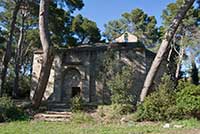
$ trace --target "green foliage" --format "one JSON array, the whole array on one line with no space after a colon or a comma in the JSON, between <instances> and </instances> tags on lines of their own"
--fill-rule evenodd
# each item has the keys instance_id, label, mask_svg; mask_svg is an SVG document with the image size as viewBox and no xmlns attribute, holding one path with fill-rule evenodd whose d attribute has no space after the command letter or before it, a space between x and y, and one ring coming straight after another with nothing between
<instances>
[{"instance_id":1,"label":"green foliage","mask_svg":"<svg viewBox=\"0 0 200 134\"><path fill-rule=\"evenodd\" d=\"M149 16L141 9L135 8L137 9L133 9L130 13L126 13L122 14L122 18L108 22L109 23L105 25L105 29L104 36L110 41L112 41L117 37L123 33L127 31L136 35L140 40L142 42L150 47L156 42L158 41L159 35L158 29L156 26L156 20L154 16Z\"/></svg>"},{"instance_id":2,"label":"green foliage","mask_svg":"<svg viewBox=\"0 0 200 134\"><path fill-rule=\"evenodd\" d=\"M95 122L90 124L86 123L83 122L83 124L70 122L66 123L67 122L55 122L33 121L28 121L12 122L0 125L0 132L3 134L36 134L34 133L43 134L56 134L54 133L61 134L198 134L200 126L200 122L196 120L192 119L193 120L186 120L173 122L174 125L181 125L185 127L181 128L173 128L165 129L167 128L162 128L163 123L157 123L159 122L153 123L154 122L148 123L136 123L138 122L119 124L121 123L111 123L107 124L99 123ZM171 127L171 122L170 125Z\"/></svg>"},{"instance_id":3,"label":"green foliage","mask_svg":"<svg viewBox=\"0 0 200 134\"><path fill-rule=\"evenodd\" d=\"M7 40L3 37L2 32L0 27L0 44L6 41Z\"/></svg>"},{"instance_id":4,"label":"green foliage","mask_svg":"<svg viewBox=\"0 0 200 134\"><path fill-rule=\"evenodd\" d=\"M77 9L80 10L84 5L83 0L56 0L56 2L62 6L66 4L70 12L72 12Z\"/></svg>"},{"instance_id":5,"label":"green foliage","mask_svg":"<svg viewBox=\"0 0 200 134\"><path fill-rule=\"evenodd\" d=\"M200 121L198 119L194 118L189 118L191 119L179 120L172 121L172 123L170 124L175 125L181 125L185 127L190 128L199 127L199 125Z\"/></svg>"},{"instance_id":6,"label":"green foliage","mask_svg":"<svg viewBox=\"0 0 200 134\"><path fill-rule=\"evenodd\" d=\"M132 68L128 66L124 66L120 72L118 72L114 75L112 79L108 80L107 85L108 83L108 88L110 89L112 94L111 99L113 104L132 104L133 102L133 96L129 93L131 93L133 81L133 70Z\"/></svg>"},{"instance_id":7,"label":"green foliage","mask_svg":"<svg viewBox=\"0 0 200 134\"><path fill-rule=\"evenodd\" d=\"M128 28L125 21L122 19L118 19L120 20L114 20L107 22L109 23L104 25L105 29L104 33L103 34L109 41L113 41L114 39L118 37L125 32L128 31Z\"/></svg>"},{"instance_id":8,"label":"green foliage","mask_svg":"<svg viewBox=\"0 0 200 134\"><path fill-rule=\"evenodd\" d=\"M163 10L163 14L162 15L164 26L166 27L170 25L172 20L173 20L175 16L179 10L180 6L185 2L182 0L177 0L176 2L168 4L166 8L166 9ZM196 10L194 6L192 6L187 13L183 20L181 25L185 27L179 27L182 28L185 30L189 30L189 27L198 23L197 20L198 22L198 17L199 13L197 8ZM182 34L184 34L183 31L179 31L177 32L182 32ZM191 28L190 30L192 30Z\"/></svg>"},{"instance_id":9,"label":"green foliage","mask_svg":"<svg viewBox=\"0 0 200 134\"><path fill-rule=\"evenodd\" d=\"M98 59L96 63L97 63L96 71L97 73L97 77L98 81L102 83L103 85L103 90L102 94L99 95L102 96L103 102L101 103L105 104L109 104L111 103L110 98L111 97L107 98L103 96L105 96L105 92L110 94L110 89L108 87L108 81L112 79L115 73L116 71L117 73L117 66L118 62L116 54L116 53L117 52L112 49L107 50L109 51L104 52L104 55Z\"/></svg>"},{"instance_id":10,"label":"green foliage","mask_svg":"<svg viewBox=\"0 0 200 134\"><path fill-rule=\"evenodd\" d=\"M180 47L186 46L190 46L196 44L198 40L198 23L199 19L198 19L200 14L199 13L199 9L193 6L192 6L187 13L179 27L175 35L176 38L175 41L176 44L182 46ZM162 31L165 32L168 28L178 11L180 7L184 2L183 0L178 0L175 2L171 3L167 5L166 9L163 10L162 19L163 17L163 28L166 29ZM181 36L183 37L183 41L181 42L178 37L182 37Z\"/></svg>"},{"instance_id":11,"label":"green foliage","mask_svg":"<svg viewBox=\"0 0 200 134\"><path fill-rule=\"evenodd\" d=\"M186 117L195 117L200 118L200 86L198 86L191 84L188 82L182 83L184 82L180 82L179 86L178 87L178 92L176 93L177 99L176 97L176 102L177 106Z\"/></svg>"},{"instance_id":12,"label":"green foliage","mask_svg":"<svg viewBox=\"0 0 200 134\"><path fill-rule=\"evenodd\" d=\"M130 111L131 113L132 111L133 106L131 105L123 104L125 105L121 104L113 104L111 105L102 105L98 107L96 111L97 111L97 114L100 119L101 117L101 122L104 123L108 123L119 122L120 119L124 116L128 115Z\"/></svg>"},{"instance_id":13,"label":"green foliage","mask_svg":"<svg viewBox=\"0 0 200 134\"><path fill-rule=\"evenodd\" d=\"M99 116L102 117L106 116L104 109L104 107L105 106L101 105L97 107L97 111Z\"/></svg>"},{"instance_id":14,"label":"green foliage","mask_svg":"<svg viewBox=\"0 0 200 134\"><path fill-rule=\"evenodd\" d=\"M100 31L97 26L96 23L88 19L83 17L83 16L79 14L80 15L78 15L73 19L72 24L71 31L74 32L75 35L79 37L77 38L78 44L82 44L86 43L90 44L95 43L99 41L100 41L101 35L100 36Z\"/></svg>"},{"instance_id":15,"label":"green foliage","mask_svg":"<svg viewBox=\"0 0 200 134\"><path fill-rule=\"evenodd\" d=\"M22 97L29 97L30 93L31 85L31 81L30 76L25 76L21 77L21 78L19 82L19 96Z\"/></svg>"},{"instance_id":16,"label":"green foliage","mask_svg":"<svg viewBox=\"0 0 200 134\"><path fill-rule=\"evenodd\" d=\"M111 50L109 50L105 52L103 57L99 59L99 61L98 62L103 64L97 64L100 66L96 67L99 69L98 74L97 76L98 80L103 81L101 82L107 81L113 76L116 69L115 70L117 62L117 58L115 54L115 51Z\"/></svg>"},{"instance_id":17,"label":"green foliage","mask_svg":"<svg viewBox=\"0 0 200 134\"><path fill-rule=\"evenodd\" d=\"M52 34L51 35L51 42L52 42L54 46L59 46L59 47L63 46L67 44L71 44L73 43L69 41L72 36L72 32L70 30L73 17L71 16L70 12L68 12L61 8L58 8L57 3L53 2L51 2L49 12L50 12L49 17L49 29Z\"/></svg>"},{"instance_id":18,"label":"green foliage","mask_svg":"<svg viewBox=\"0 0 200 134\"><path fill-rule=\"evenodd\" d=\"M129 103L125 104L119 103L115 103L111 105L112 107L112 114L116 116L127 114L133 112L134 108L132 104Z\"/></svg>"},{"instance_id":19,"label":"green foliage","mask_svg":"<svg viewBox=\"0 0 200 134\"><path fill-rule=\"evenodd\" d=\"M188 63L181 61L187 61L188 58L185 58L186 57L188 56L190 60L189 62L191 63L191 61L195 59L196 56L198 56L199 50L199 24L200 11L198 6L194 6L194 4L187 12L185 16L179 26L174 36L174 38L171 42L171 46L175 47L175 46L180 48L185 49L184 52L184 59L180 59L180 57L177 57L184 66L184 72L188 71L188 70L185 66L188 66ZM184 2L184 0L176 0L175 2L168 4L166 8L163 11L162 15L163 21L163 25L161 29L161 33L162 35L164 34L167 29L168 31L169 26L172 22L173 19L177 13L181 6ZM186 51L187 49L187 52L185 52Z\"/></svg>"},{"instance_id":20,"label":"green foliage","mask_svg":"<svg viewBox=\"0 0 200 134\"><path fill-rule=\"evenodd\" d=\"M178 119L189 118L193 117L200 118L200 86L197 86L192 84L188 82L180 81L176 89L174 89L174 85L173 81L170 80L170 77L165 75L162 79L162 81L158 88L159 89L148 96L147 96L144 102L138 106L137 113L136 111L136 116L138 120L166 120L168 121L174 119Z\"/></svg>"},{"instance_id":21,"label":"green foliage","mask_svg":"<svg viewBox=\"0 0 200 134\"><path fill-rule=\"evenodd\" d=\"M12 95L12 91L14 87L14 72L13 67L9 66L11 67L9 67L10 71L9 75L7 76L7 80L3 88L3 89L5 92L5 94L8 94L6 95L11 96Z\"/></svg>"},{"instance_id":22,"label":"green foliage","mask_svg":"<svg viewBox=\"0 0 200 134\"><path fill-rule=\"evenodd\" d=\"M106 87L107 89L111 91L111 100L113 105L114 111L116 107L116 112L119 111L119 113L125 113L129 112L133 110L133 104L134 96L132 95L131 94L133 90L133 83L134 67L131 66L126 63L124 63L121 59L117 57L117 55L116 51L112 50L108 50L104 55L102 63L98 68L100 69L98 76L98 78L103 84L104 82L104 88Z\"/></svg>"},{"instance_id":23,"label":"green foliage","mask_svg":"<svg viewBox=\"0 0 200 134\"><path fill-rule=\"evenodd\" d=\"M84 102L81 96L76 96L72 98L71 101L71 108L73 112L78 112L82 110L83 110L84 106Z\"/></svg>"},{"instance_id":24,"label":"green foliage","mask_svg":"<svg viewBox=\"0 0 200 134\"><path fill-rule=\"evenodd\" d=\"M133 90L133 83L134 67L131 66L126 63L123 62L120 58L118 59L116 51L112 50L105 52L102 64L99 68L100 70L98 75L98 79L101 80L104 85L107 89L111 91L111 101L113 105L113 110L116 110L116 113L126 114L128 112L133 111L133 106L134 96L132 95L131 94Z\"/></svg>"},{"instance_id":25,"label":"green foliage","mask_svg":"<svg viewBox=\"0 0 200 134\"><path fill-rule=\"evenodd\" d=\"M93 117L88 114L83 112L76 112L78 113L73 113L73 115L72 122L75 123L79 124L86 123L86 124L89 123L93 123L94 121L94 119L92 118Z\"/></svg>"},{"instance_id":26,"label":"green foliage","mask_svg":"<svg viewBox=\"0 0 200 134\"><path fill-rule=\"evenodd\" d=\"M75 17L71 15L71 12L58 7L58 4L55 2L51 2L50 7L49 22L49 28L51 35L51 40L54 45L59 47L74 46L85 43L91 44L100 41L101 36L100 33L99 29L97 27L96 23L80 15L75 16ZM69 2L71 1L65 1L69 4L74 4ZM74 2L78 2L80 0L74 0Z\"/></svg>"},{"instance_id":27,"label":"green foliage","mask_svg":"<svg viewBox=\"0 0 200 134\"><path fill-rule=\"evenodd\" d=\"M157 90L145 98L144 102L141 104L139 104L136 114L138 120L149 120L154 121L165 120L169 120L180 117L179 116L179 112L175 104L176 102L174 85L173 81L171 81L169 76L165 75L164 75L160 84Z\"/></svg>"},{"instance_id":28,"label":"green foliage","mask_svg":"<svg viewBox=\"0 0 200 134\"><path fill-rule=\"evenodd\" d=\"M30 95L31 83L31 79L29 75L23 75L25 76L21 76L19 80L19 92L18 97L22 98L27 97ZM8 96L12 96L12 91L14 87L14 83L13 82L15 77L13 68L10 67L9 70L10 68L10 73L7 78L7 82L5 83L4 90Z\"/></svg>"},{"instance_id":29,"label":"green foliage","mask_svg":"<svg viewBox=\"0 0 200 134\"><path fill-rule=\"evenodd\" d=\"M23 17L21 9L19 9L18 13L17 13L15 26L12 41L10 53L10 55L8 69L6 76L6 81L3 88L3 93L5 89L10 96L13 89L13 85L15 76L14 71L15 64L17 64L16 60L17 54L17 43L19 39L20 32L20 28L22 28L22 18L24 18L24 25L23 29L25 34L24 33L22 44L20 48L21 50L20 54L19 71L20 80L23 79L22 77L26 76L30 78L31 66L32 64L33 48L36 48L39 43L40 45L39 33L37 28L38 26L38 16L39 6L37 2L35 1L31 1L27 0L29 1L24 1L23 6L27 7L26 13L25 17ZM0 2L2 5L3 10L0 11L0 21L1 19L0 27L2 27L4 34L3 33L5 39L9 39L11 25L10 25L13 18L13 11L18 3L22 2L23 1L16 1L10 0L12 1L6 1L4 0ZM26 83L29 84L31 83Z\"/></svg>"},{"instance_id":30,"label":"green foliage","mask_svg":"<svg viewBox=\"0 0 200 134\"><path fill-rule=\"evenodd\" d=\"M20 93L18 97L23 97L27 96L30 88L30 78L33 55L33 51L38 50L36 49L41 49L41 42L39 36L38 22L39 6L39 1L37 0L36 1L22 0L23 4L27 9L25 14L24 27L24 35L21 48L19 71L19 85ZM81 9L84 5L82 0L57 0L55 1L51 1L49 5L49 17L48 15L49 23L49 27L51 42L54 46L63 46L67 44L76 44L76 39L74 38L74 34L71 30L71 28L73 17L71 14L75 9ZM17 17L13 37L11 58L7 75L7 80L4 88L10 96L13 89L13 85L15 76L14 71L16 56L15 51L16 53L17 44L19 37L19 32L22 25L21 23L22 17L22 13L21 8L16 17ZM0 11L0 27L3 29L0 29L0 38L0 44L3 39L8 39L10 28L10 23L12 20L12 14L15 7L17 3L21 2L21 0L13 1L14 0L8 1L2 0L4 1L0 1L0 6L4 9ZM0 57L1 59L5 48L1 43L0 48ZM69 8L67 12L67 7ZM65 6L65 9L62 7ZM64 5L62 6L58 4Z\"/></svg>"},{"instance_id":31,"label":"green foliage","mask_svg":"<svg viewBox=\"0 0 200 134\"><path fill-rule=\"evenodd\" d=\"M16 107L14 103L10 98L6 97L1 97L0 100L0 122L8 121L17 120L22 120L27 119L28 116L26 115L25 114L23 111Z\"/></svg>"}]
</instances>

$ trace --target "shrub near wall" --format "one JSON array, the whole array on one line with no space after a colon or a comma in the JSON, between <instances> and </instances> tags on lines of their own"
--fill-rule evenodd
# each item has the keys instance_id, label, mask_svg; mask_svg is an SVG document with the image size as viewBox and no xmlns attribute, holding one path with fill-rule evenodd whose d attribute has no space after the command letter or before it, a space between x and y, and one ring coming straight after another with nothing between
<instances>
[{"instance_id":1,"label":"shrub near wall","mask_svg":"<svg viewBox=\"0 0 200 134\"><path fill-rule=\"evenodd\" d=\"M160 121L169 121L175 119L194 118L192 117L199 118L200 120L200 86L197 86L188 82L179 81L179 84L175 90L173 81L171 81L169 76L165 75L164 76L157 90L145 98L144 102L142 104L138 105L136 115L136 120L143 121L141 120Z\"/></svg>"},{"instance_id":2,"label":"shrub near wall","mask_svg":"<svg viewBox=\"0 0 200 134\"><path fill-rule=\"evenodd\" d=\"M160 84L157 90L149 95L150 96L147 96L142 104L138 105L136 113L136 116L137 120L142 121L142 120L159 121L168 121L177 118L181 117L180 116L179 110L177 109L176 102L176 96L175 92L174 85L173 81L171 81L169 76L165 75L164 75Z\"/></svg>"},{"instance_id":3,"label":"shrub near wall","mask_svg":"<svg viewBox=\"0 0 200 134\"><path fill-rule=\"evenodd\" d=\"M112 106L115 112L121 114L126 114L133 111L134 109L133 103L134 99L134 97L131 93L133 81L133 70L130 66L126 65L128 66L123 66L120 72L118 72L114 75L112 79L108 80L107 84L109 89L110 89L112 94L111 96Z\"/></svg>"},{"instance_id":4,"label":"shrub near wall","mask_svg":"<svg viewBox=\"0 0 200 134\"><path fill-rule=\"evenodd\" d=\"M71 110L74 112L79 112L83 110L84 106L84 102L81 96L76 96L72 98L71 101Z\"/></svg>"},{"instance_id":5,"label":"shrub near wall","mask_svg":"<svg viewBox=\"0 0 200 134\"><path fill-rule=\"evenodd\" d=\"M193 84L191 84L188 82L180 82L178 88L178 90L176 94L176 103L178 108L186 118L191 117L195 117L200 118L200 86L197 86Z\"/></svg>"},{"instance_id":6,"label":"shrub near wall","mask_svg":"<svg viewBox=\"0 0 200 134\"><path fill-rule=\"evenodd\" d=\"M16 107L14 103L10 98L6 97L1 97L0 100L0 122L8 121L17 120L23 120L28 118L28 117L27 114L26 116L24 112Z\"/></svg>"},{"instance_id":7,"label":"shrub near wall","mask_svg":"<svg viewBox=\"0 0 200 134\"><path fill-rule=\"evenodd\" d=\"M134 96L130 94L132 93L130 92L134 90L133 84L133 80L135 69L135 67L131 65L128 64L119 58L117 52L112 49L108 51L107 50L104 54L104 57L100 59L99 63L103 63L98 65L99 70L97 76L98 80L102 82L104 84L105 90L110 90L111 94L111 100L113 112L116 112L113 114L125 114L130 112L134 110L133 101L134 103Z\"/></svg>"}]
</instances>

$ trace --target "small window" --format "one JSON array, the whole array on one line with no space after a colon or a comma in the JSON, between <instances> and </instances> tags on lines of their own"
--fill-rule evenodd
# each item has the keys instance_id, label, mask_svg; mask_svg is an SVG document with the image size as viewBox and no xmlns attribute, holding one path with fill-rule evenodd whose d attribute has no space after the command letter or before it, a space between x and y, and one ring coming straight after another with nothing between
<instances>
[{"instance_id":1,"label":"small window","mask_svg":"<svg viewBox=\"0 0 200 134\"><path fill-rule=\"evenodd\" d=\"M80 87L72 87L72 98L76 96L80 96L80 91L81 93Z\"/></svg>"},{"instance_id":2,"label":"small window","mask_svg":"<svg viewBox=\"0 0 200 134\"><path fill-rule=\"evenodd\" d=\"M124 40L126 44L128 41L128 33L125 33L124 36Z\"/></svg>"}]
</instances>

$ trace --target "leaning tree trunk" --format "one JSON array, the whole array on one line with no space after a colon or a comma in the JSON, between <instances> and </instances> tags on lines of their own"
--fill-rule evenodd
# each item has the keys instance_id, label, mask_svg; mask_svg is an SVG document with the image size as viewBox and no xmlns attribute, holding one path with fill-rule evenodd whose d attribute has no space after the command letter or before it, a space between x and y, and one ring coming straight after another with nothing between
<instances>
[{"instance_id":1,"label":"leaning tree trunk","mask_svg":"<svg viewBox=\"0 0 200 134\"><path fill-rule=\"evenodd\" d=\"M146 97L148 91L153 82L154 79L160 65L162 60L163 60L164 55L167 51L169 47L169 45L179 25L186 14L187 12L193 4L195 0L185 0L185 2L180 9L177 14L173 21L168 30L165 34L160 47L153 62L149 71L146 77L143 87L140 97L140 101L143 102L145 97Z\"/></svg>"},{"instance_id":2,"label":"leaning tree trunk","mask_svg":"<svg viewBox=\"0 0 200 134\"><path fill-rule=\"evenodd\" d=\"M50 41L49 33L48 28L48 12L49 4L50 0L40 0L39 22L39 26L40 38L43 50L42 64L39 79L38 84L33 97L32 102L34 108L38 108L39 107L43 97L48 81L50 74L52 64L54 57L53 47Z\"/></svg>"},{"instance_id":3,"label":"leaning tree trunk","mask_svg":"<svg viewBox=\"0 0 200 134\"><path fill-rule=\"evenodd\" d=\"M8 64L10 60L11 56L11 48L13 37L13 35L15 27L17 16L19 9L20 9L21 1L20 1L18 2L17 2L13 12L12 17L10 29L9 34L9 38L7 42L5 55L4 55L2 63L1 72L0 71L1 75L0 95L1 96L7 91L3 91L3 89L5 82L7 72Z\"/></svg>"}]
</instances>

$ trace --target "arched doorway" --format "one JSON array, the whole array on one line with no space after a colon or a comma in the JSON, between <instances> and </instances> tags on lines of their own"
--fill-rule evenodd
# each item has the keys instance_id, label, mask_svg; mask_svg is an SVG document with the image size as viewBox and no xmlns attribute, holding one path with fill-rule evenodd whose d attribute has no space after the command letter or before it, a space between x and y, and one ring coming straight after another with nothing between
<instances>
[{"instance_id":1,"label":"arched doorway","mask_svg":"<svg viewBox=\"0 0 200 134\"><path fill-rule=\"evenodd\" d=\"M80 95L81 95L82 83L81 79L81 75L79 71L77 69L73 68L68 68L68 70L67 68L65 72L64 70L63 85L62 83L63 87L63 92L62 97L64 101L68 101L75 96Z\"/></svg>"}]
</instances>

